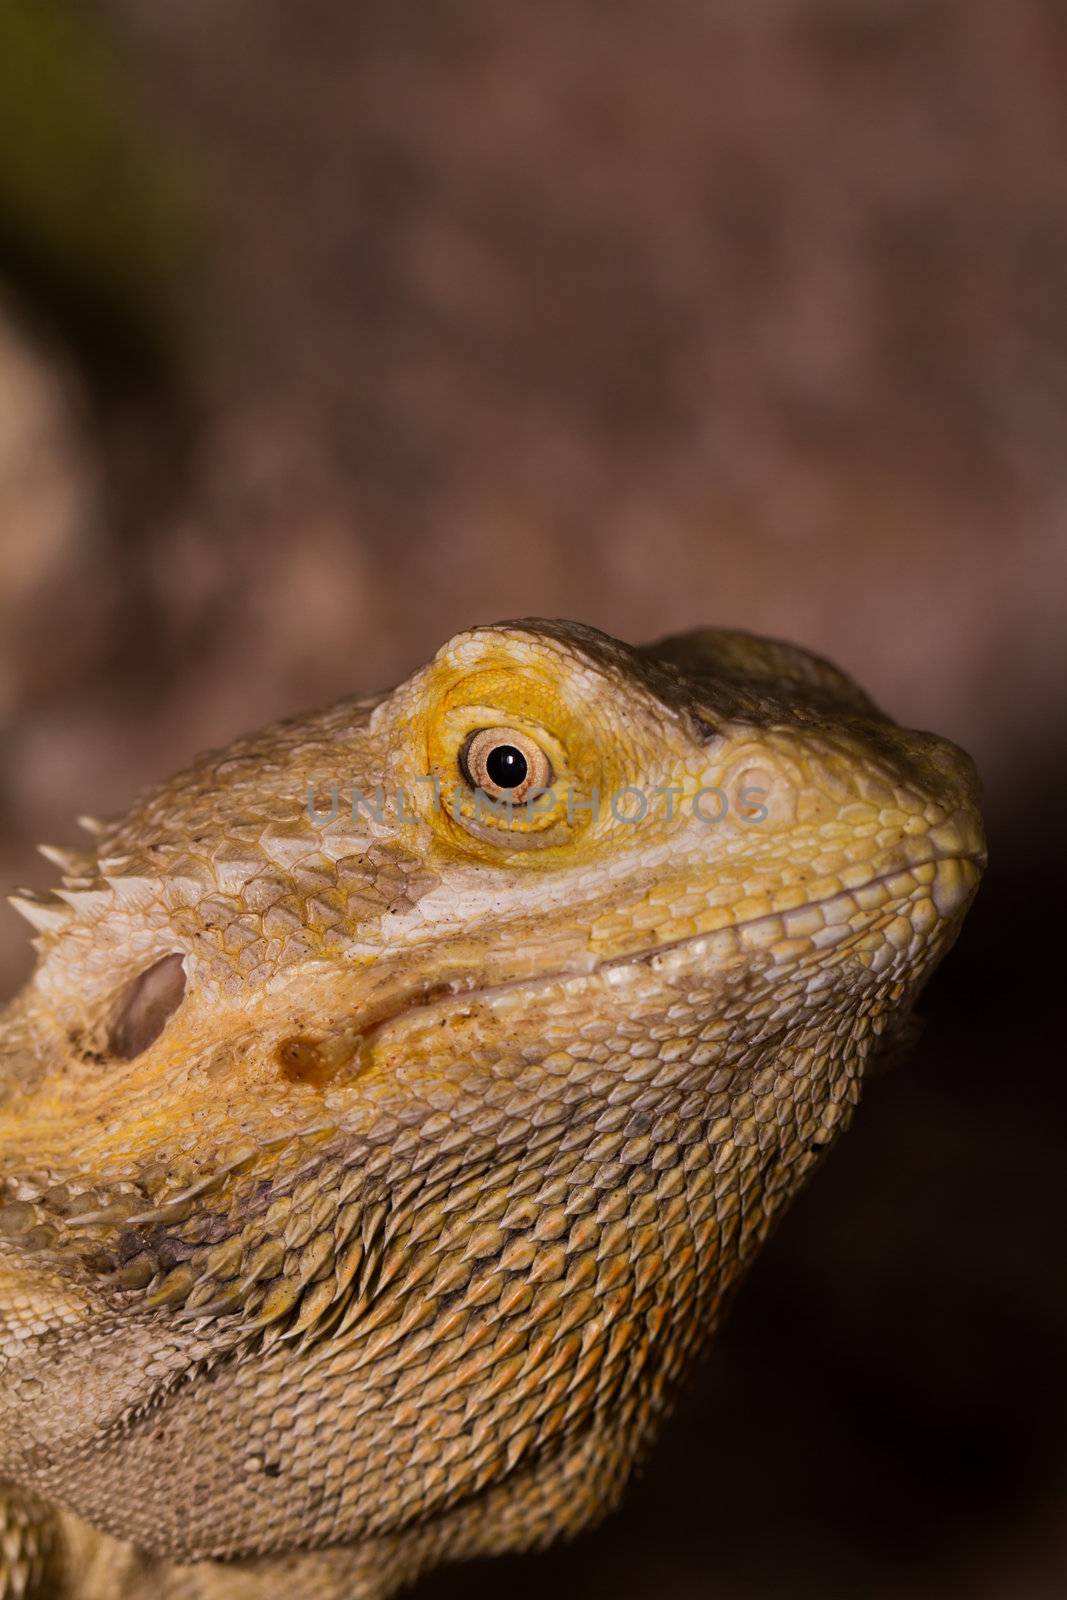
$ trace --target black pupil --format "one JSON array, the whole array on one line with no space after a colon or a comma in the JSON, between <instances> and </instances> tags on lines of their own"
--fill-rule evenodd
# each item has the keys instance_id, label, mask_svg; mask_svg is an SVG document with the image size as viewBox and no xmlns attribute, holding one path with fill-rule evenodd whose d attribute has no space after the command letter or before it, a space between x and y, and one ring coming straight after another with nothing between
<instances>
[{"instance_id":1,"label":"black pupil","mask_svg":"<svg viewBox=\"0 0 1067 1600\"><path fill-rule=\"evenodd\" d=\"M493 748L486 757L485 766L487 775L495 786L502 789L516 788L524 782L528 773L528 762L521 750L511 745L501 744Z\"/></svg>"}]
</instances>

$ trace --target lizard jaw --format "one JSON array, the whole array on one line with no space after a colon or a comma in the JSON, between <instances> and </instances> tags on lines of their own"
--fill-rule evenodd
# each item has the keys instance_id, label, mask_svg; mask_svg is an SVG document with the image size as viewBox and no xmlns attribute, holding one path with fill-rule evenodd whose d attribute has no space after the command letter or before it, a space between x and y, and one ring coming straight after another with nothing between
<instances>
[{"instance_id":1,"label":"lizard jaw","mask_svg":"<svg viewBox=\"0 0 1067 1600\"><path fill-rule=\"evenodd\" d=\"M384 1001L374 1015L361 1021L355 1030L362 1047L368 1049L394 1025L466 1002L473 1005L556 983L596 980L640 965L658 966L685 954L699 954L715 965L748 951L779 949L793 959L826 945L828 930L837 929L842 942L851 933L858 939L897 917L910 898L919 898L946 927L957 922L975 895L985 863L984 847L965 853L936 853L910 867L896 867L873 874L860 883L782 910L733 921L725 910L719 924L679 938L597 959L579 959L557 970L484 984L460 980L414 987ZM927 937L931 926L928 912L915 931L917 937Z\"/></svg>"}]
</instances>

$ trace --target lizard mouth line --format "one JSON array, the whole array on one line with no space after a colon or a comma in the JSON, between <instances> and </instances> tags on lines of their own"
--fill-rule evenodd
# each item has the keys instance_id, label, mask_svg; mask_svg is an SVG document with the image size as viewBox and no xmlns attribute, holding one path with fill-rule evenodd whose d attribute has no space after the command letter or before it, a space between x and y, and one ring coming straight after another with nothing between
<instances>
[{"instance_id":1,"label":"lizard mouth line","mask_svg":"<svg viewBox=\"0 0 1067 1600\"><path fill-rule=\"evenodd\" d=\"M956 917L976 889L982 861L976 854L947 852L916 863L879 873L852 887L843 887L830 894L782 910L772 911L643 948L550 971L483 984L455 979L431 984L398 997L385 1011L366 1020L354 1030L364 1045L370 1045L392 1024L452 1000L468 1000L473 1003L532 986L539 987L578 978L590 978L631 965L649 964L658 957L708 941L754 929L760 925L801 916L846 897L852 898L898 879L907 880L909 890L869 910L873 921L894 899L904 900L919 887L926 887L933 899L938 869L953 863L967 870L964 884L954 889L955 902L944 911L935 899L941 923ZM932 865L936 875L928 885L921 885L915 874Z\"/></svg>"},{"instance_id":2,"label":"lizard mouth line","mask_svg":"<svg viewBox=\"0 0 1067 1600\"><path fill-rule=\"evenodd\" d=\"M428 983L385 997L371 1014L352 1021L344 1031L351 1045L361 1052L372 1049L386 1029L409 1018L451 1005L477 1005L520 990L541 990L552 984L599 977L645 964L704 942L725 941L771 922L782 922L786 938L790 937L788 918L831 906L832 902L901 880L900 891L864 912L873 923L922 887L936 903L942 925L960 914L973 894L979 879L981 859L976 853L944 853L906 867L899 867L873 875L862 883L781 911L772 911L662 943L609 956L576 961L573 965L489 983L458 978ZM953 864L963 869L951 885L950 895L938 894L937 871ZM289 1137L300 1139L314 1132L327 1132L333 1125L332 1116L329 1123L293 1129ZM126 1218L127 1223L164 1219L166 1206L162 1201L142 1217ZM64 1219L66 1227L104 1220L103 1214L90 1213ZM211 1189L227 1175L218 1170L207 1175L197 1184L197 1191ZM916 875L932 865L935 876L923 885ZM171 1206L188 1198L184 1192L167 1197Z\"/></svg>"}]
</instances>

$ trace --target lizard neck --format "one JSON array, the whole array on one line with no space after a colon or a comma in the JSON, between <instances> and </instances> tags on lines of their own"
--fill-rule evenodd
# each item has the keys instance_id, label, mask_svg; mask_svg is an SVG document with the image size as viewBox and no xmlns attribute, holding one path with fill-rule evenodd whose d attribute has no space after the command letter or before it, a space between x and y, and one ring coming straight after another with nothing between
<instances>
[{"instance_id":1,"label":"lizard neck","mask_svg":"<svg viewBox=\"0 0 1067 1600\"><path fill-rule=\"evenodd\" d=\"M298 1595L305 1600L385 1600L397 1588L400 1557L396 1539L384 1539L351 1546L232 1562L208 1561L186 1564L155 1557L98 1530L69 1513L58 1514L57 1567L65 1587L43 1586L26 1590L26 1600L54 1600L55 1594L76 1595L82 1600L223 1600L266 1600L283 1592Z\"/></svg>"}]
</instances>

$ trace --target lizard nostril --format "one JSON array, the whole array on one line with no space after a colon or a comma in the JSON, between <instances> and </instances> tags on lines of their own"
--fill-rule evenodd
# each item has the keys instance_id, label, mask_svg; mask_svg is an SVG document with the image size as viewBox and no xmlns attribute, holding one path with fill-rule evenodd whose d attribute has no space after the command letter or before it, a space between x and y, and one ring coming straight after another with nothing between
<instances>
[{"instance_id":1,"label":"lizard nostril","mask_svg":"<svg viewBox=\"0 0 1067 1600\"><path fill-rule=\"evenodd\" d=\"M307 1037L294 1035L282 1040L277 1047L275 1055L284 1075L289 1081L308 1083L320 1087L329 1081L332 1071L318 1041Z\"/></svg>"},{"instance_id":2,"label":"lizard nostril","mask_svg":"<svg viewBox=\"0 0 1067 1600\"><path fill-rule=\"evenodd\" d=\"M186 981L182 955L175 953L161 958L130 981L121 995L109 1028L108 1045L110 1054L124 1060L131 1060L144 1051L160 1034L184 996Z\"/></svg>"},{"instance_id":3,"label":"lizard nostril","mask_svg":"<svg viewBox=\"0 0 1067 1600\"><path fill-rule=\"evenodd\" d=\"M292 1035L280 1041L275 1050L275 1058L288 1082L305 1084L324 1089L352 1065L358 1050L358 1038L343 1033L336 1037L319 1039L301 1035Z\"/></svg>"}]
</instances>

